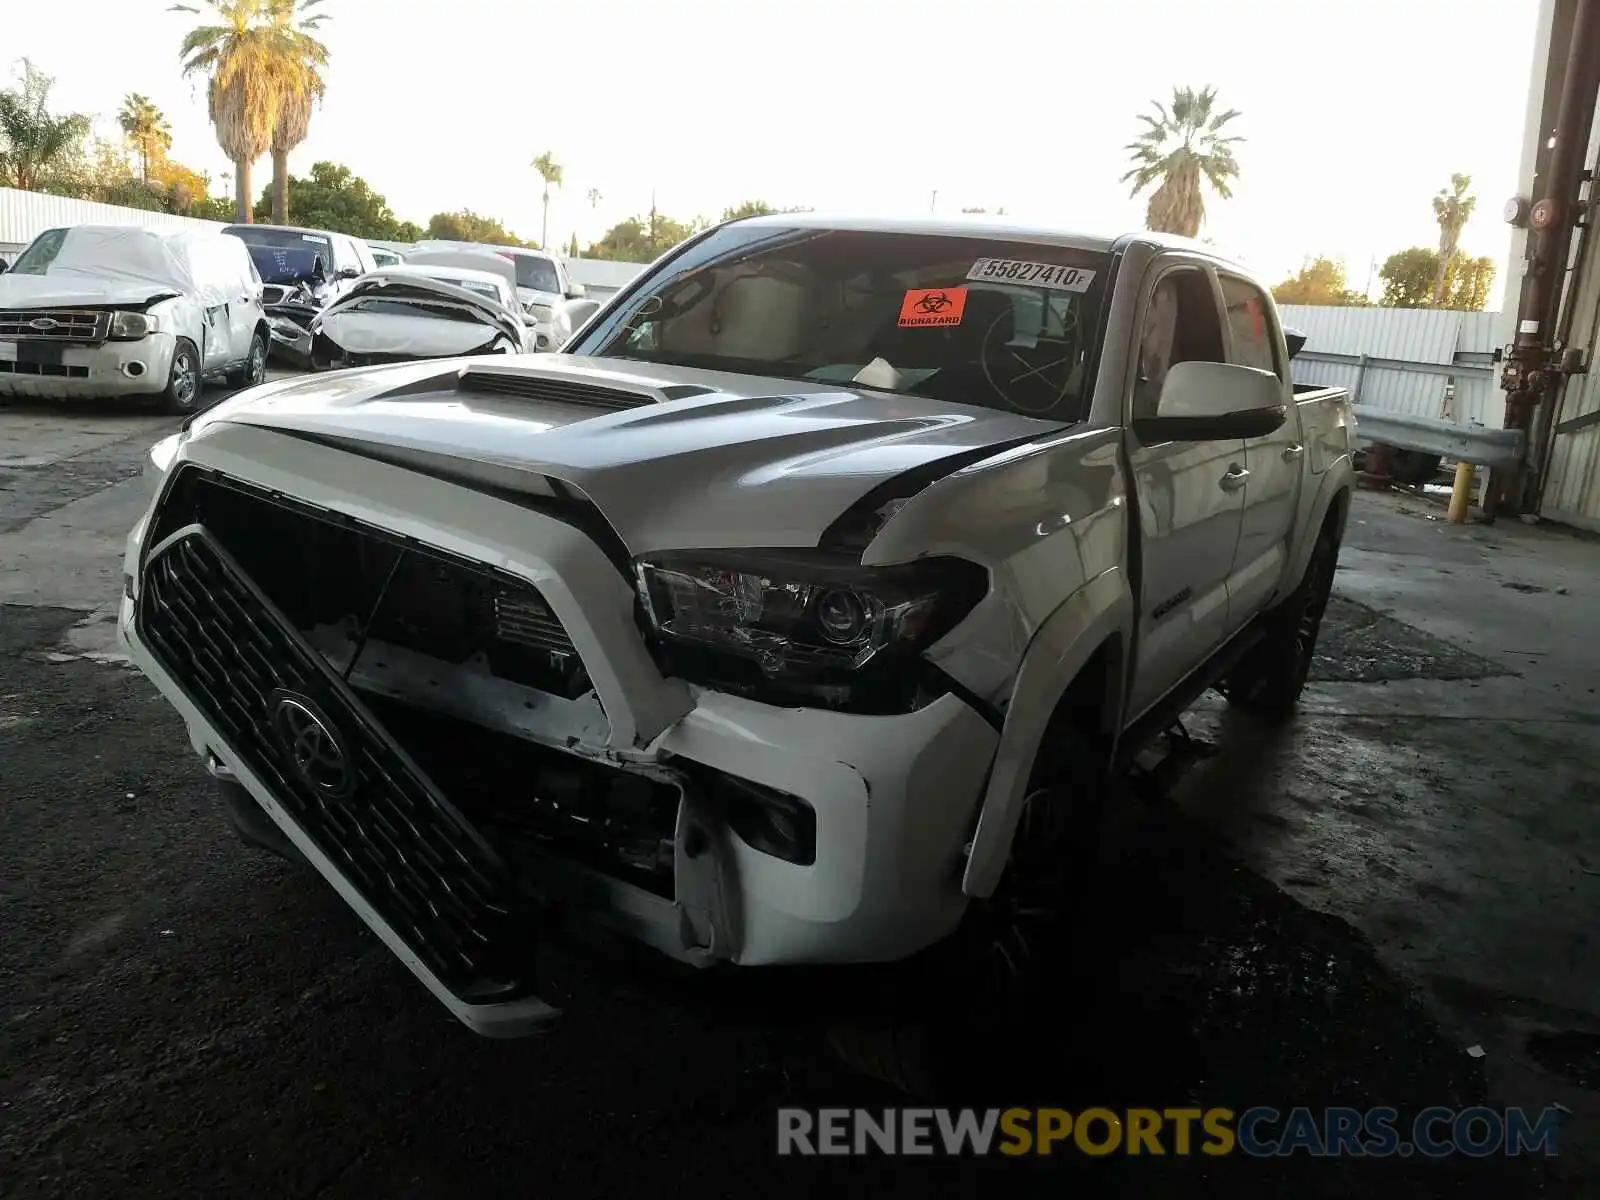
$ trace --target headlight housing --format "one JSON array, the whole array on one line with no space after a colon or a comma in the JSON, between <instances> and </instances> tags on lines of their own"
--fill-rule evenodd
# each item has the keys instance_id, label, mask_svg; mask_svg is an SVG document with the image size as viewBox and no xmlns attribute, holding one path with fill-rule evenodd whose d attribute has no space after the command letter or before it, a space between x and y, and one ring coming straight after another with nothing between
<instances>
[{"instance_id":1,"label":"headlight housing","mask_svg":"<svg viewBox=\"0 0 1600 1200\"><path fill-rule=\"evenodd\" d=\"M691 682L782 705L808 705L874 713L907 712L923 706L947 689L921 653L962 621L988 591L988 572L967 560L945 557L886 567L866 567L842 557L812 551L776 550L738 553L714 552L653 555L635 561L635 574L645 623L664 669Z\"/></svg>"},{"instance_id":2,"label":"headlight housing","mask_svg":"<svg viewBox=\"0 0 1600 1200\"><path fill-rule=\"evenodd\" d=\"M159 330L161 325L158 317L147 313L131 311L117 311L112 314L109 331L109 337L114 340L137 340Z\"/></svg>"}]
</instances>

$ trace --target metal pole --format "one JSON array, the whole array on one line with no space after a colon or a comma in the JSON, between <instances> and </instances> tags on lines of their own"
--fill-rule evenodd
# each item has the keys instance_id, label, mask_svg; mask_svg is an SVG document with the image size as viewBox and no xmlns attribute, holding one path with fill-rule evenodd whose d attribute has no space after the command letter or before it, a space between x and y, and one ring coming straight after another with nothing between
<instances>
[{"instance_id":1,"label":"metal pole","mask_svg":"<svg viewBox=\"0 0 1600 1200\"><path fill-rule=\"evenodd\" d=\"M1534 409L1549 386L1548 365L1567 269L1587 147L1600 83L1600 0L1577 0L1556 117L1553 147L1541 195L1529 213L1534 232L1534 248L1518 308L1518 330L1500 383L1508 396L1505 427L1529 429ZM1501 497L1517 504L1523 473L1519 470L1501 486L1492 485L1486 516L1491 520Z\"/></svg>"}]
</instances>

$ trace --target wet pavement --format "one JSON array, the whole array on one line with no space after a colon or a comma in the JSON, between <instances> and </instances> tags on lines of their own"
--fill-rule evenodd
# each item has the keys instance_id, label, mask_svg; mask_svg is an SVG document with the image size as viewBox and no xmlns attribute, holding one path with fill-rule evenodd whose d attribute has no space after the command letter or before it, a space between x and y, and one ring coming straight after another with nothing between
<instances>
[{"instance_id":1,"label":"wet pavement","mask_svg":"<svg viewBox=\"0 0 1600 1200\"><path fill-rule=\"evenodd\" d=\"M110 645L100 614L115 595L117 567L85 549L117 540L139 506L138 459L164 422L122 426L19 466L33 434L0 418L0 797L0 1195L410 1196L744 1194L970 1195L982 1184L1010 1193L1149 1196L1592 1195L1600 976L1589 941L1600 878L1591 766L1600 740L1600 706L1584 688L1582 611L1594 611L1600 548L1532 530L1444 530L1416 502L1360 497L1305 714L1286 730L1267 730L1207 700L1191 725L1216 747L1166 802L1132 811L1110 853L1089 925L1097 951L1059 1021L1012 1033L970 1082L970 1103L1135 1106L1563 1104L1573 1112L1560 1160L1331 1161L1059 1156L1034 1161L780 1160L773 1154L778 1106L892 1106L897 1096L835 1067L816 1030L659 996L641 985L567 975L568 1017L540 1040L486 1043L456 1025L316 878L235 842L171 712L138 675L93 656Z\"/></svg>"}]
</instances>

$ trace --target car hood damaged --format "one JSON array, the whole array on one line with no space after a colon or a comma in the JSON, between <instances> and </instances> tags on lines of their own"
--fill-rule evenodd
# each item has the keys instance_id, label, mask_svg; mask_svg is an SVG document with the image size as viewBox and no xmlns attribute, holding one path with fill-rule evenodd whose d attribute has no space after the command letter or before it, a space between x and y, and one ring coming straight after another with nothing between
<instances>
[{"instance_id":1,"label":"car hood damaged","mask_svg":"<svg viewBox=\"0 0 1600 1200\"><path fill-rule=\"evenodd\" d=\"M63 308L141 310L161 301L179 296L183 293L175 288L151 283L94 280L80 277L60 277L8 274L0 275L0 308Z\"/></svg>"},{"instance_id":2,"label":"car hood damaged","mask_svg":"<svg viewBox=\"0 0 1600 1200\"><path fill-rule=\"evenodd\" d=\"M194 438L220 423L251 426L303 437L491 490L545 498L573 488L596 506L633 554L688 549L816 547L829 527L859 501L901 476L928 482L984 456L1067 428L1063 423L917 397L824 384L588 357L537 355L406 364L267 386L225 402L193 424Z\"/></svg>"},{"instance_id":3,"label":"car hood damaged","mask_svg":"<svg viewBox=\"0 0 1600 1200\"><path fill-rule=\"evenodd\" d=\"M520 350L524 337L521 316L465 287L420 277L393 278L380 271L357 282L350 290L327 306L315 320L312 333L328 340L334 356L403 356L411 358L457 357L484 350L497 341Z\"/></svg>"}]
</instances>

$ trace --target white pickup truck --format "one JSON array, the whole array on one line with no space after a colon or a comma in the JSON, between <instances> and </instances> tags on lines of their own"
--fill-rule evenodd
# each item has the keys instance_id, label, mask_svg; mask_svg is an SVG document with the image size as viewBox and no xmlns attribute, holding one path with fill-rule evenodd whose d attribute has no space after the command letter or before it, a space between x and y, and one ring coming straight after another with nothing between
<instances>
[{"instance_id":1,"label":"white pickup truck","mask_svg":"<svg viewBox=\"0 0 1600 1200\"><path fill-rule=\"evenodd\" d=\"M593 315L561 354L424 361L273 382L232 397L153 450L156 498L128 542L119 632L129 653L182 716L245 838L309 862L457 1018L497 1037L535 1030L556 1016L532 954L554 925L586 919L696 966L887 963L945 952L977 955L953 983L1024 974L1092 846L1117 773L1209 686L1263 714L1291 713L1305 682L1344 527L1352 484L1349 396L1337 389L1295 391L1274 303L1257 279L1194 244L1147 234L1099 238L1021 227L826 220L793 214L728 222L681 244Z\"/></svg>"}]
</instances>

